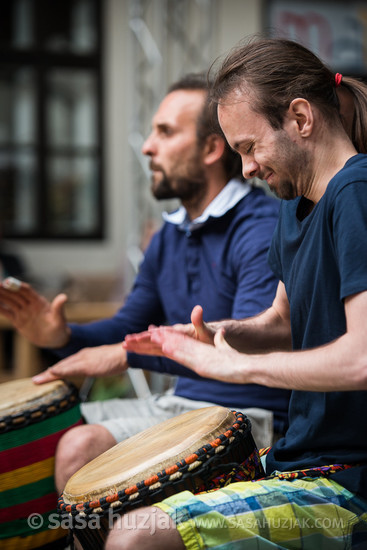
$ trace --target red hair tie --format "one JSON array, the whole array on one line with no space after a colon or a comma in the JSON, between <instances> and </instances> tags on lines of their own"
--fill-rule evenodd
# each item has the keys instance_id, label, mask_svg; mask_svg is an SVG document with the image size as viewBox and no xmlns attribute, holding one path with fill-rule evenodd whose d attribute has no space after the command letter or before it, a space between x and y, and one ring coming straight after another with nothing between
<instances>
[{"instance_id":1,"label":"red hair tie","mask_svg":"<svg viewBox=\"0 0 367 550\"><path fill-rule=\"evenodd\" d=\"M342 74L338 73L336 73L335 76L335 83L336 87L339 87L341 84L342 78Z\"/></svg>"}]
</instances>

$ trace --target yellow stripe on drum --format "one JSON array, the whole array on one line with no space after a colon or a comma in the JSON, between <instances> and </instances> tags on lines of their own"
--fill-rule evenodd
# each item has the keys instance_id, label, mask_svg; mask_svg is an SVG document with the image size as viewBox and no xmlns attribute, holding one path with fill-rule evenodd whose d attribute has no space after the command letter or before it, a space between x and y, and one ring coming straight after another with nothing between
<instances>
[{"instance_id":1,"label":"yellow stripe on drum","mask_svg":"<svg viewBox=\"0 0 367 550\"><path fill-rule=\"evenodd\" d=\"M5 490L18 488L25 485L39 481L54 474L54 465L55 461L54 457L51 457L42 461L36 462L30 465L23 467L1 474L0 475L0 493Z\"/></svg>"},{"instance_id":2,"label":"yellow stripe on drum","mask_svg":"<svg viewBox=\"0 0 367 550\"><path fill-rule=\"evenodd\" d=\"M5 539L1 540L1 550L19 550L20 548L30 550L38 548L42 546L56 541L62 538L67 536L68 532L67 530L60 528L54 529L47 529L41 532L25 537L13 537L9 539Z\"/></svg>"}]
</instances>

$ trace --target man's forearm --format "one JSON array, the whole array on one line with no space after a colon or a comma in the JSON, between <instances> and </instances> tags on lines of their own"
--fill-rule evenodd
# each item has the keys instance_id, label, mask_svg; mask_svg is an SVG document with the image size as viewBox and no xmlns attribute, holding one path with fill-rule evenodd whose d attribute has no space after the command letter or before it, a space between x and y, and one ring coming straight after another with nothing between
<instances>
[{"instance_id":1,"label":"man's forearm","mask_svg":"<svg viewBox=\"0 0 367 550\"><path fill-rule=\"evenodd\" d=\"M212 330L225 329L225 339L232 347L241 352L252 354L274 351L287 351L291 350L291 336L290 325L288 321L284 319L272 307L258 315L248 319L238 320L226 320L208 323L207 324Z\"/></svg>"}]
</instances>

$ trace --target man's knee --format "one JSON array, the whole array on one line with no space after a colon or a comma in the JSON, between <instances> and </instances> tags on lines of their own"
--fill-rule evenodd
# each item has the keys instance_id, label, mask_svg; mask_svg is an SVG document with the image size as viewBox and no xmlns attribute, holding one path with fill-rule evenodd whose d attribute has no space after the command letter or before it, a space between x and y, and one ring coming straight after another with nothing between
<instances>
[{"instance_id":1,"label":"man's knee","mask_svg":"<svg viewBox=\"0 0 367 550\"><path fill-rule=\"evenodd\" d=\"M83 466L116 444L116 441L112 435L107 429L100 425L86 425L78 426L69 430L61 437L56 450L55 459L55 478L58 491L62 491L67 480L78 470Z\"/></svg>"},{"instance_id":2,"label":"man's knee","mask_svg":"<svg viewBox=\"0 0 367 550\"><path fill-rule=\"evenodd\" d=\"M57 452L63 452L67 450L72 453L85 450L86 454L97 452L96 456L102 453L98 453L99 448L103 452L116 444L116 441L110 432L103 426L96 424L86 424L70 429L61 437L57 448Z\"/></svg>"},{"instance_id":3,"label":"man's knee","mask_svg":"<svg viewBox=\"0 0 367 550\"><path fill-rule=\"evenodd\" d=\"M113 528L110 532L105 545L105 550L162 550L162 548L170 548L170 550L183 550L184 546L174 523L168 515L157 507L144 507L128 513L120 517L114 524Z\"/></svg>"}]
</instances>

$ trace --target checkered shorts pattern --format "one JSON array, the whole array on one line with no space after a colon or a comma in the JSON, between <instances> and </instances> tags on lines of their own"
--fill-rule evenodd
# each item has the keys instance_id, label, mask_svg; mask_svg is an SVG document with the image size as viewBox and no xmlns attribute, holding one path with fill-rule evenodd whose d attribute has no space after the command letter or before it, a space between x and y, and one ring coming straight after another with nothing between
<instances>
[{"instance_id":1,"label":"checkered shorts pattern","mask_svg":"<svg viewBox=\"0 0 367 550\"><path fill-rule=\"evenodd\" d=\"M187 550L213 549L222 550L302 550L344 550L349 549L362 550L367 548L367 501L356 496L335 482L323 477L314 478L310 477L283 479L275 477L261 480L233 483L215 491L195 495L186 491L168 498L156 505L168 514L175 522Z\"/></svg>"}]
</instances>

